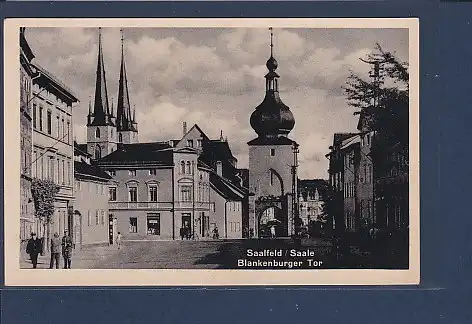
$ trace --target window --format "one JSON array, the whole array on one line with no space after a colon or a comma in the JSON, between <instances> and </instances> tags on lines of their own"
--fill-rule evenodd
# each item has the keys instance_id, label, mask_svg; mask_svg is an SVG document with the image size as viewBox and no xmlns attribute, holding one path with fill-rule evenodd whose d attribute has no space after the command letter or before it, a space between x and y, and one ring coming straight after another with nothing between
<instances>
[{"instance_id":1,"label":"window","mask_svg":"<svg viewBox=\"0 0 472 324\"><path fill-rule=\"evenodd\" d=\"M32 173L33 178L38 177L37 172L37 165L38 167L37 158L37 151L34 151L33 156L33 158Z\"/></svg>"},{"instance_id":2,"label":"window","mask_svg":"<svg viewBox=\"0 0 472 324\"><path fill-rule=\"evenodd\" d=\"M270 175L270 180L269 185L272 186L273 186L274 182L274 175L272 171L269 171Z\"/></svg>"},{"instance_id":3,"label":"window","mask_svg":"<svg viewBox=\"0 0 472 324\"><path fill-rule=\"evenodd\" d=\"M40 107L39 110L39 130L42 131L43 131L43 107Z\"/></svg>"},{"instance_id":4,"label":"window","mask_svg":"<svg viewBox=\"0 0 472 324\"><path fill-rule=\"evenodd\" d=\"M91 224L91 219L90 210L87 210L87 226L90 226Z\"/></svg>"},{"instance_id":5,"label":"window","mask_svg":"<svg viewBox=\"0 0 472 324\"><path fill-rule=\"evenodd\" d=\"M61 124L62 132L62 136L61 138L64 142L66 138L66 134L65 121L66 120L62 119Z\"/></svg>"},{"instance_id":6,"label":"window","mask_svg":"<svg viewBox=\"0 0 472 324\"><path fill-rule=\"evenodd\" d=\"M60 184L62 183L61 174L62 176L61 167L61 161L58 157L57 160L57 183Z\"/></svg>"},{"instance_id":7,"label":"window","mask_svg":"<svg viewBox=\"0 0 472 324\"><path fill-rule=\"evenodd\" d=\"M361 145L364 146L365 144L365 140L363 135L361 138Z\"/></svg>"},{"instance_id":8,"label":"window","mask_svg":"<svg viewBox=\"0 0 472 324\"><path fill-rule=\"evenodd\" d=\"M119 142L122 143L123 141L122 135L120 132L119 137Z\"/></svg>"},{"instance_id":9,"label":"window","mask_svg":"<svg viewBox=\"0 0 472 324\"><path fill-rule=\"evenodd\" d=\"M193 148L193 140L187 140L187 146Z\"/></svg>"},{"instance_id":10,"label":"window","mask_svg":"<svg viewBox=\"0 0 472 324\"><path fill-rule=\"evenodd\" d=\"M37 111L36 113L37 108L36 104L33 104L33 128L37 129L36 128L37 126L37 122L36 118L38 117L36 117Z\"/></svg>"},{"instance_id":11,"label":"window","mask_svg":"<svg viewBox=\"0 0 472 324\"><path fill-rule=\"evenodd\" d=\"M270 149L270 156L275 156L275 149Z\"/></svg>"},{"instance_id":12,"label":"window","mask_svg":"<svg viewBox=\"0 0 472 324\"><path fill-rule=\"evenodd\" d=\"M116 187L109 187L109 201L116 201L117 197L116 191Z\"/></svg>"},{"instance_id":13,"label":"window","mask_svg":"<svg viewBox=\"0 0 472 324\"><path fill-rule=\"evenodd\" d=\"M113 140L113 134L114 136L113 129L112 127L110 130L110 135Z\"/></svg>"},{"instance_id":14,"label":"window","mask_svg":"<svg viewBox=\"0 0 472 324\"><path fill-rule=\"evenodd\" d=\"M367 145L370 145L370 134L367 134L366 138L367 142Z\"/></svg>"},{"instance_id":15,"label":"window","mask_svg":"<svg viewBox=\"0 0 472 324\"><path fill-rule=\"evenodd\" d=\"M48 110L47 113L47 132L50 136L52 133L52 115L51 111Z\"/></svg>"},{"instance_id":16,"label":"window","mask_svg":"<svg viewBox=\"0 0 472 324\"><path fill-rule=\"evenodd\" d=\"M104 225L105 223L104 210L101 210L101 225Z\"/></svg>"},{"instance_id":17,"label":"window","mask_svg":"<svg viewBox=\"0 0 472 324\"><path fill-rule=\"evenodd\" d=\"M96 145L95 150L95 159L100 159L101 157L101 149L99 145Z\"/></svg>"},{"instance_id":18,"label":"window","mask_svg":"<svg viewBox=\"0 0 472 324\"><path fill-rule=\"evenodd\" d=\"M157 213L147 214L147 234L150 235L160 235L160 215Z\"/></svg>"},{"instance_id":19,"label":"window","mask_svg":"<svg viewBox=\"0 0 472 324\"><path fill-rule=\"evenodd\" d=\"M181 197L181 201L186 202L188 202L192 200L192 193L191 186L181 186L181 191L180 189Z\"/></svg>"},{"instance_id":20,"label":"window","mask_svg":"<svg viewBox=\"0 0 472 324\"><path fill-rule=\"evenodd\" d=\"M100 130L98 127L95 132L95 136L96 138L100 138L100 134L101 136L100 131Z\"/></svg>"},{"instance_id":21,"label":"window","mask_svg":"<svg viewBox=\"0 0 472 324\"><path fill-rule=\"evenodd\" d=\"M104 186L104 184L100 184L100 194L103 195L104 195L105 184Z\"/></svg>"},{"instance_id":22,"label":"window","mask_svg":"<svg viewBox=\"0 0 472 324\"><path fill-rule=\"evenodd\" d=\"M150 202L157 202L158 200L158 190L157 186L154 185L149 187L149 197L148 197Z\"/></svg>"},{"instance_id":23,"label":"window","mask_svg":"<svg viewBox=\"0 0 472 324\"><path fill-rule=\"evenodd\" d=\"M197 139L197 147L200 148L202 147L202 139Z\"/></svg>"},{"instance_id":24,"label":"window","mask_svg":"<svg viewBox=\"0 0 472 324\"><path fill-rule=\"evenodd\" d=\"M99 210L96 210L95 220L95 224L98 225L99 225Z\"/></svg>"},{"instance_id":25,"label":"window","mask_svg":"<svg viewBox=\"0 0 472 324\"><path fill-rule=\"evenodd\" d=\"M129 170L129 175L132 176L136 176L137 172L136 170Z\"/></svg>"},{"instance_id":26,"label":"window","mask_svg":"<svg viewBox=\"0 0 472 324\"><path fill-rule=\"evenodd\" d=\"M129 190L129 201L132 202L137 202L137 187L130 187Z\"/></svg>"},{"instance_id":27,"label":"window","mask_svg":"<svg viewBox=\"0 0 472 324\"><path fill-rule=\"evenodd\" d=\"M71 183L71 176L70 178L71 172L71 165L69 160L67 163L67 184L70 185Z\"/></svg>"},{"instance_id":28,"label":"window","mask_svg":"<svg viewBox=\"0 0 472 324\"><path fill-rule=\"evenodd\" d=\"M157 174L157 170L155 169L150 169L149 171L149 175L156 175Z\"/></svg>"},{"instance_id":29,"label":"window","mask_svg":"<svg viewBox=\"0 0 472 324\"><path fill-rule=\"evenodd\" d=\"M64 186L65 182L66 173L65 170L65 162L66 161L62 160L62 183Z\"/></svg>"},{"instance_id":30,"label":"window","mask_svg":"<svg viewBox=\"0 0 472 324\"><path fill-rule=\"evenodd\" d=\"M137 218L135 217L130 217L129 220L129 232L132 233L137 233Z\"/></svg>"},{"instance_id":31,"label":"window","mask_svg":"<svg viewBox=\"0 0 472 324\"><path fill-rule=\"evenodd\" d=\"M110 176L116 176L116 171L114 170L109 170L108 172Z\"/></svg>"},{"instance_id":32,"label":"window","mask_svg":"<svg viewBox=\"0 0 472 324\"><path fill-rule=\"evenodd\" d=\"M59 123L60 117L58 116L56 116L56 136L59 140L61 138L60 133L60 121Z\"/></svg>"},{"instance_id":33,"label":"window","mask_svg":"<svg viewBox=\"0 0 472 324\"><path fill-rule=\"evenodd\" d=\"M180 174L185 174L185 162L183 161L181 161Z\"/></svg>"},{"instance_id":34,"label":"window","mask_svg":"<svg viewBox=\"0 0 472 324\"><path fill-rule=\"evenodd\" d=\"M67 121L67 143L71 144L70 143L70 121Z\"/></svg>"},{"instance_id":35,"label":"window","mask_svg":"<svg viewBox=\"0 0 472 324\"><path fill-rule=\"evenodd\" d=\"M368 182L371 183L372 181L372 167L370 164L368 167Z\"/></svg>"},{"instance_id":36,"label":"window","mask_svg":"<svg viewBox=\"0 0 472 324\"><path fill-rule=\"evenodd\" d=\"M191 174L191 166L190 161L187 161L186 163L187 167L186 172L187 174Z\"/></svg>"}]
</instances>

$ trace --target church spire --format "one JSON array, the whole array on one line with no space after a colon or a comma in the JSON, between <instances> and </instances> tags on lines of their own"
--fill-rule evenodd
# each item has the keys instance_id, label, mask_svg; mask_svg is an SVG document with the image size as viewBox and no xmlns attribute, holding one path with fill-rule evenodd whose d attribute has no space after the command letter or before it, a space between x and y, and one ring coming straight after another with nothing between
<instances>
[{"instance_id":1,"label":"church spire","mask_svg":"<svg viewBox=\"0 0 472 324\"><path fill-rule=\"evenodd\" d=\"M96 76L95 97L94 101L93 120L92 125L107 125L107 118L109 114L108 99L105 72L103 56L101 31L101 27L99 27L98 34L98 54Z\"/></svg>"},{"instance_id":2,"label":"church spire","mask_svg":"<svg viewBox=\"0 0 472 324\"><path fill-rule=\"evenodd\" d=\"M117 123L118 131L125 131L134 130L130 104L129 100L129 96L127 78L125 63L124 50L124 42L123 31L121 28L121 63L119 85L118 95L117 112Z\"/></svg>"}]
</instances>

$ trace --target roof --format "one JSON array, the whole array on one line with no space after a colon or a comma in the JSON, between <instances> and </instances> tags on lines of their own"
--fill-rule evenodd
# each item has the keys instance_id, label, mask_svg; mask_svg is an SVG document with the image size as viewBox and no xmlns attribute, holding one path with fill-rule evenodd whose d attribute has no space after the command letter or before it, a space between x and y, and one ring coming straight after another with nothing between
<instances>
[{"instance_id":1,"label":"roof","mask_svg":"<svg viewBox=\"0 0 472 324\"><path fill-rule=\"evenodd\" d=\"M87 152L87 144L78 144L75 140L74 143L74 154L77 155L81 155L89 157L93 156Z\"/></svg>"},{"instance_id":2,"label":"roof","mask_svg":"<svg viewBox=\"0 0 472 324\"><path fill-rule=\"evenodd\" d=\"M122 164L139 163L148 163L159 164L165 166L173 166L173 151L171 147L168 143L158 142L150 142L148 143L122 144L118 145L117 150L100 159L97 163L101 165L110 165L114 164L118 165Z\"/></svg>"},{"instance_id":3,"label":"roof","mask_svg":"<svg viewBox=\"0 0 472 324\"><path fill-rule=\"evenodd\" d=\"M355 144L360 143L360 135L356 134L355 136L349 137L342 141L341 145L341 149L344 149L349 147Z\"/></svg>"},{"instance_id":4,"label":"roof","mask_svg":"<svg viewBox=\"0 0 472 324\"><path fill-rule=\"evenodd\" d=\"M98 178L100 178L105 181L107 181L111 179L112 178L109 174L104 171L99 167L93 164L88 164L84 162L80 161L74 161L74 172L77 177L78 173L80 175L90 176Z\"/></svg>"},{"instance_id":5,"label":"roof","mask_svg":"<svg viewBox=\"0 0 472 324\"><path fill-rule=\"evenodd\" d=\"M57 88L73 102L77 102L79 101L77 97L71 89L67 86L60 80L52 74L38 64L36 62L33 66L41 73L41 75L48 79L53 83L55 84Z\"/></svg>"},{"instance_id":6,"label":"roof","mask_svg":"<svg viewBox=\"0 0 472 324\"><path fill-rule=\"evenodd\" d=\"M21 27L20 30L20 47L21 49L24 53L28 61L31 61L35 56L33 52L26 39L25 34L25 27Z\"/></svg>"},{"instance_id":7,"label":"roof","mask_svg":"<svg viewBox=\"0 0 472 324\"><path fill-rule=\"evenodd\" d=\"M217 175L214 171L210 175L210 183L214 188L217 191L227 200L238 201L243 200L247 195L247 191L240 187L235 186L233 183L226 179Z\"/></svg>"},{"instance_id":8,"label":"roof","mask_svg":"<svg viewBox=\"0 0 472 324\"><path fill-rule=\"evenodd\" d=\"M298 182L298 192L302 195L304 199L307 199L308 193L312 194L310 195L314 195L315 191L318 191L318 193L321 198L322 199L326 198L326 194L328 193L329 188L329 184L327 180L323 179L299 179Z\"/></svg>"},{"instance_id":9,"label":"roof","mask_svg":"<svg viewBox=\"0 0 472 324\"><path fill-rule=\"evenodd\" d=\"M342 143L341 142L348 138L352 137L358 134L359 133L335 133L334 136L333 143L334 145L338 145Z\"/></svg>"},{"instance_id":10,"label":"roof","mask_svg":"<svg viewBox=\"0 0 472 324\"><path fill-rule=\"evenodd\" d=\"M284 136L279 136L281 137L259 137L248 142L247 144L250 145L294 145L292 144L298 145L295 141L288 138Z\"/></svg>"}]
</instances>

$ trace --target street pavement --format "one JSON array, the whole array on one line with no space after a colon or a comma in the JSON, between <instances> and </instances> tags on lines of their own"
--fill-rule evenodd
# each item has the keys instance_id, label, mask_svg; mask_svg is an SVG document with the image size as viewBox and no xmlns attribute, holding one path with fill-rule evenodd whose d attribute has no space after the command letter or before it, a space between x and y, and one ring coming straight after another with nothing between
<instances>
[{"instance_id":1,"label":"street pavement","mask_svg":"<svg viewBox=\"0 0 472 324\"><path fill-rule=\"evenodd\" d=\"M72 268L93 269L238 269L238 260L242 259L255 260L255 259L289 261L306 260L306 257L294 258L287 255L293 248L297 251L311 251L312 255L311 259L322 261L322 265L317 268L328 269L353 268L371 268L376 267L367 253L358 252L355 248L351 248L349 254L340 258L334 253L330 242L323 239L303 239L300 246L295 246L293 241L289 239L265 239L194 241L190 240L164 241L124 241L120 250L115 246L91 246L78 250L74 250L72 257ZM257 251L270 250L268 251L281 250L288 252L282 257L247 258L247 251L251 249ZM49 254L39 257L38 268L49 268ZM32 268L31 262L23 251L20 263L20 268ZM253 269L267 269L267 267L257 267ZM61 259L61 268L64 263ZM306 261L304 268L311 268L306 266Z\"/></svg>"}]
</instances>

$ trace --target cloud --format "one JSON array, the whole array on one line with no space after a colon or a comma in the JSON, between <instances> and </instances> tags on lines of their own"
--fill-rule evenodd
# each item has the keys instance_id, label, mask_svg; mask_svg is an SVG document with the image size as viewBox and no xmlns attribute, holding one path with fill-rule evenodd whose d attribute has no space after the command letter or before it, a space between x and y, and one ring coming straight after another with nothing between
<instances>
[{"instance_id":1,"label":"cloud","mask_svg":"<svg viewBox=\"0 0 472 324\"><path fill-rule=\"evenodd\" d=\"M182 121L190 125L197 124L212 138L218 138L221 130L227 136L233 152L242 167L247 167L248 156L247 142L257 136L249 124L249 116L264 97L266 62L269 56L269 37L267 29L240 28L226 29L166 29L130 28L125 30L124 46L131 104L136 107L140 142L181 138ZM279 64L281 98L291 109L297 122L291 135L300 145L300 176L304 178L327 177L328 162L325 156L334 132L355 131L357 121L352 108L348 107L341 88L351 70L364 75L369 67L361 62L358 57L365 57L380 39L387 50L396 51L404 56L408 51L408 33L394 30L302 29L281 29L274 32L274 54ZM28 39L38 62L74 90L81 101L74 109L75 136L80 143L86 140L86 120L89 98L94 95L95 72L97 61L97 30L93 28L28 28ZM120 32L118 28L103 28L102 35L109 100L116 108L121 52Z\"/></svg>"}]
</instances>

